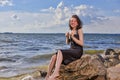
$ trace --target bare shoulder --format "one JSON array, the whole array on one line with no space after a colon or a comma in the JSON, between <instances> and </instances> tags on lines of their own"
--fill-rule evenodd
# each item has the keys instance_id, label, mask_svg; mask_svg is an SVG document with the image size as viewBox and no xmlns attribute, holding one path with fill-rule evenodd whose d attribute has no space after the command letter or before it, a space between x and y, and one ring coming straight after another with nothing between
<instances>
[{"instance_id":1,"label":"bare shoulder","mask_svg":"<svg viewBox=\"0 0 120 80\"><path fill-rule=\"evenodd\" d=\"M78 29L78 33L81 34L83 33L82 28L80 29Z\"/></svg>"}]
</instances>

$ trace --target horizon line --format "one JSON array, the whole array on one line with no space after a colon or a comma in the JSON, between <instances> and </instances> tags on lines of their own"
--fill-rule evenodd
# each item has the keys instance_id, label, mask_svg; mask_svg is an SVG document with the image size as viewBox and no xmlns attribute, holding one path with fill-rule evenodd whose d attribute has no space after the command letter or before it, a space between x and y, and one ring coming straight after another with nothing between
<instances>
[{"instance_id":1,"label":"horizon line","mask_svg":"<svg viewBox=\"0 0 120 80\"><path fill-rule=\"evenodd\" d=\"M44 33L40 33L28 32L23 33L21 32L16 32L18 33L14 32L0 32L0 34L64 34L64 32L58 33L54 32ZM85 34L120 34L120 33L82 33Z\"/></svg>"}]
</instances>

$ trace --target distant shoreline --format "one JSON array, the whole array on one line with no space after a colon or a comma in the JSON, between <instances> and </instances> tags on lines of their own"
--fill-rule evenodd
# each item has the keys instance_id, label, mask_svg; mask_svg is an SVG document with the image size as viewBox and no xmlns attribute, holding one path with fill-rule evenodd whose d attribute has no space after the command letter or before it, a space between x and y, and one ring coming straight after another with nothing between
<instances>
[{"instance_id":1,"label":"distant shoreline","mask_svg":"<svg viewBox=\"0 0 120 80\"><path fill-rule=\"evenodd\" d=\"M66 34L64 33L20 33L8 32L1 32L0 34ZM102 34L108 35L106 34L111 35L120 35L120 33L83 33L85 34L89 34L87 35L92 34L94 34L92 35L97 34L97 35L101 34L104 35Z\"/></svg>"}]
</instances>

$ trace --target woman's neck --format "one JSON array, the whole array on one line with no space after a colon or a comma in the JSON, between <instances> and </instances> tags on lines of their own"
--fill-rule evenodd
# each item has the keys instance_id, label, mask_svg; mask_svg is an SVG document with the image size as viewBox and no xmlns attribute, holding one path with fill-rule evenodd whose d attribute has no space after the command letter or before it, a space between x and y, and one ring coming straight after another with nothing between
<instances>
[{"instance_id":1,"label":"woman's neck","mask_svg":"<svg viewBox=\"0 0 120 80\"><path fill-rule=\"evenodd\" d=\"M74 31L76 31L76 28L71 29Z\"/></svg>"}]
</instances>

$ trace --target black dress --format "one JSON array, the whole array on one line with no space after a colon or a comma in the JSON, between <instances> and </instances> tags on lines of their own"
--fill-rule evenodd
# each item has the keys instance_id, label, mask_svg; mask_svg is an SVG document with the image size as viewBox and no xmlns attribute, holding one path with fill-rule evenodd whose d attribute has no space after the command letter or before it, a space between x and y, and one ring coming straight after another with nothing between
<instances>
[{"instance_id":1,"label":"black dress","mask_svg":"<svg viewBox=\"0 0 120 80\"><path fill-rule=\"evenodd\" d=\"M73 61L74 61L81 58L81 57L83 53L83 47L75 43L72 39L72 38L69 39L70 43L70 48L68 49L61 49L62 55L63 55L63 59L62 64L66 65ZM79 35L77 30L76 34L74 34L74 38L75 36L78 40L79 39ZM57 53L56 52L56 54L57 54Z\"/></svg>"}]
</instances>

